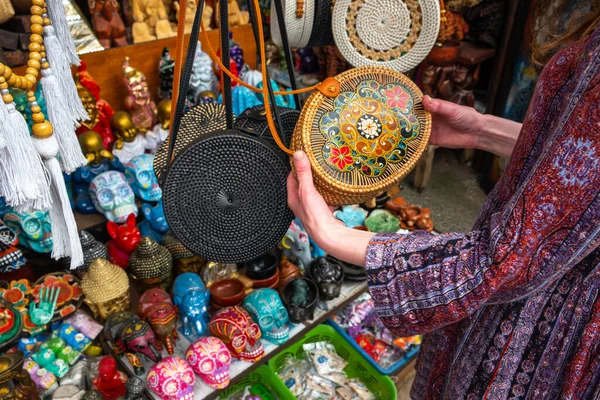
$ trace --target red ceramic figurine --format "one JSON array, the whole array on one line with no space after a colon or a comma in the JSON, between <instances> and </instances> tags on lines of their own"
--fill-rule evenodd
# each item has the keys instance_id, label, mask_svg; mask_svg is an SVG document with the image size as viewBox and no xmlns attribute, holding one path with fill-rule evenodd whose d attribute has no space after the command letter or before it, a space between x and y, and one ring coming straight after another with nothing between
<instances>
[{"instance_id":1,"label":"red ceramic figurine","mask_svg":"<svg viewBox=\"0 0 600 400\"><path fill-rule=\"evenodd\" d=\"M130 256L137 248L141 240L141 234L136 225L136 218L134 214L130 214L123 226L110 221L107 224L107 230L112 239L107 244L109 260L113 263L125 269L128 265Z\"/></svg>"},{"instance_id":2,"label":"red ceramic figurine","mask_svg":"<svg viewBox=\"0 0 600 400\"><path fill-rule=\"evenodd\" d=\"M105 356L100 362L98 367L99 373L98 377L95 378L93 383L96 389L102 394L102 398L108 400L115 400L125 395L125 384L120 373L116 367L116 360L110 356Z\"/></svg>"}]
</instances>

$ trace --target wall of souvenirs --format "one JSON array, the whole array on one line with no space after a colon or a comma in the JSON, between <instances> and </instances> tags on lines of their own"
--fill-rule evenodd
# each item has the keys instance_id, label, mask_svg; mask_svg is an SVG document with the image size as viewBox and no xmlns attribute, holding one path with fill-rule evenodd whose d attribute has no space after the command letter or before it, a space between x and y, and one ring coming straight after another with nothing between
<instances>
[{"instance_id":1,"label":"wall of souvenirs","mask_svg":"<svg viewBox=\"0 0 600 400\"><path fill-rule=\"evenodd\" d=\"M278 147L295 146L297 125L312 123L299 115L313 104L321 82L340 82L328 87L342 109L351 91L367 93L383 117L388 109L407 116L396 129L403 137L389 153L358 157L350 153L342 135L332 135L334 146L326 146L320 191L339 173L353 170L372 183L389 167L395 175L369 192L332 183L326 198L337 205L334 216L349 228L374 232L435 231L429 208L404 201L400 181L414 168L414 186L425 190L432 172L435 147L426 145L431 120L419 105L424 93L485 112L517 112L516 100L497 102L501 77L511 73L504 62L515 27L516 2L497 0L309 0L289 2L260 0L258 10L246 1L227 1L227 24L221 19L219 2L152 0L0 0L0 301L0 399L295 399L397 399L397 375L417 357L421 337L398 338L382 325L367 290L365 269L339 261L321 250L286 206L284 184L290 167L277 152L281 168L242 179L230 179L231 154L221 155L222 146L191 163L200 170L190 181L173 177L195 134L228 127L230 113L236 130L269 140L268 153L254 141L229 142L245 171L255 170L256 162L279 151L270 133L278 129L283 143ZM361 136L370 141L387 132L375 115L362 115L355 121ZM182 85L178 70L185 65L175 54L198 42L188 58L189 84ZM229 71L221 68L221 34L229 34ZM278 127L271 128L263 99L271 94ZM173 150L169 148L169 132L175 121L179 127ZM191 39L196 15L206 31ZM377 68L356 79L353 67ZM51 177L29 166L29 160L39 161ZM460 157L477 165L479 157L466 151ZM337 130L334 118L324 121L327 132ZM256 37L259 18L263 25L264 41ZM176 110L175 91L181 99L181 114ZM215 199L204 196L212 190L218 194ZM176 38L180 26L185 36Z\"/></svg>"}]
</instances>

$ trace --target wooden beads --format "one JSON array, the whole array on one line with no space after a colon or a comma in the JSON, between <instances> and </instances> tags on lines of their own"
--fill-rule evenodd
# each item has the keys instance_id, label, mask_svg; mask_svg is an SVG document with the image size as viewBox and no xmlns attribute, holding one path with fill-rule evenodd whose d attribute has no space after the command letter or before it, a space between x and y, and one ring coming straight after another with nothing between
<instances>
[{"instance_id":1,"label":"wooden beads","mask_svg":"<svg viewBox=\"0 0 600 400\"><path fill-rule=\"evenodd\" d=\"M41 16L43 13L43 8L37 5L32 5L30 9L31 14L34 15Z\"/></svg>"},{"instance_id":2,"label":"wooden beads","mask_svg":"<svg viewBox=\"0 0 600 400\"><path fill-rule=\"evenodd\" d=\"M42 121L44 122L34 123L32 127L32 132L35 137L40 139L44 139L52 136L53 131L53 127L47 120ZM41 113L32 114L32 119L35 116L40 116L44 119L44 115Z\"/></svg>"}]
</instances>

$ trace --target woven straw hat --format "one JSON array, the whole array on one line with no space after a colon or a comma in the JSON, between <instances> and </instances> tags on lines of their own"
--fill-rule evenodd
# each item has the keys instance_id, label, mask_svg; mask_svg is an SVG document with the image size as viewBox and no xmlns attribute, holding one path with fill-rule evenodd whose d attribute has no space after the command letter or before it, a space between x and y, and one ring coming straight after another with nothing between
<instances>
[{"instance_id":1,"label":"woven straw hat","mask_svg":"<svg viewBox=\"0 0 600 400\"><path fill-rule=\"evenodd\" d=\"M414 167L427 146L431 129L431 115L423 109L422 93L416 85L401 73L382 67L362 67L346 71L333 78L326 79L306 101L293 135L292 150L303 150L309 158L312 168L315 187L330 205L360 204L398 184Z\"/></svg>"},{"instance_id":2,"label":"woven straw hat","mask_svg":"<svg viewBox=\"0 0 600 400\"><path fill-rule=\"evenodd\" d=\"M95 304L107 302L117 298L129 292L129 280L124 270L118 266L105 259L100 258L91 262L89 269L82 279L81 286L87 301Z\"/></svg>"},{"instance_id":3,"label":"woven straw hat","mask_svg":"<svg viewBox=\"0 0 600 400\"><path fill-rule=\"evenodd\" d=\"M160 277L172 270L172 257L169 251L164 247L160 245L155 241L148 237L143 237L138 247L131 256L129 262L129 272L137 279L144 279Z\"/></svg>"},{"instance_id":4,"label":"woven straw hat","mask_svg":"<svg viewBox=\"0 0 600 400\"><path fill-rule=\"evenodd\" d=\"M440 25L440 9L439 0L336 0L333 11L332 24L334 39L339 51L350 64L356 67L370 65L384 66L402 72L406 72L417 66L428 54L436 41Z\"/></svg>"},{"instance_id":5,"label":"woven straw hat","mask_svg":"<svg viewBox=\"0 0 600 400\"><path fill-rule=\"evenodd\" d=\"M170 233L169 233L163 237L163 241L162 246L166 248L170 253L174 259L178 259L189 258L196 256L192 252L187 249L183 244Z\"/></svg>"}]
</instances>

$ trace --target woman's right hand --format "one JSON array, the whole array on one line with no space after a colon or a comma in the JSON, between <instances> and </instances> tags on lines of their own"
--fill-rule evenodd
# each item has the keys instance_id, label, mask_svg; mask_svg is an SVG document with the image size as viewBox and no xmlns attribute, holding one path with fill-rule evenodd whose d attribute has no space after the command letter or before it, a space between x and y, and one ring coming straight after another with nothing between
<instances>
[{"instance_id":1,"label":"woman's right hand","mask_svg":"<svg viewBox=\"0 0 600 400\"><path fill-rule=\"evenodd\" d=\"M483 115L478 112L473 108L459 105L446 101L425 96L423 99L424 108L432 114L432 128L430 138L430 144L442 147L451 148L477 148L478 139L484 128Z\"/></svg>"}]
</instances>

